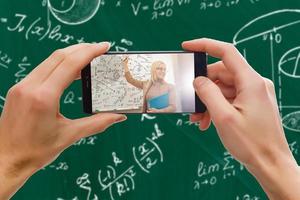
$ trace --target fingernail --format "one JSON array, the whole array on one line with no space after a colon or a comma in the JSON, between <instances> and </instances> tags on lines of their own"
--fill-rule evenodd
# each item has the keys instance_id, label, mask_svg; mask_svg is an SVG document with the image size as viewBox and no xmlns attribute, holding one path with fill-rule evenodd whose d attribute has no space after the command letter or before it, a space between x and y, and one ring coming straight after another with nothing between
<instances>
[{"instance_id":1,"label":"fingernail","mask_svg":"<svg viewBox=\"0 0 300 200\"><path fill-rule=\"evenodd\" d=\"M207 82L207 78L203 76L201 76L197 77L194 81L194 84L193 85L195 89L197 89Z\"/></svg>"},{"instance_id":2,"label":"fingernail","mask_svg":"<svg viewBox=\"0 0 300 200\"><path fill-rule=\"evenodd\" d=\"M204 131L203 130L201 126L200 122L201 121L197 122L198 127L200 131Z\"/></svg>"},{"instance_id":3,"label":"fingernail","mask_svg":"<svg viewBox=\"0 0 300 200\"><path fill-rule=\"evenodd\" d=\"M184 45L188 43L190 41L184 41L180 44L183 45Z\"/></svg>"},{"instance_id":4,"label":"fingernail","mask_svg":"<svg viewBox=\"0 0 300 200\"><path fill-rule=\"evenodd\" d=\"M126 120L127 118L127 116L125 115L121 115L117 117L115 121L115 123L119 123Z\"/></svg>"},{"instance_id":5,"label":"fingernail","mask_svg":"<svg viewBox=\"0 0 300 200\"><path fill-rule=\"evenodd\" d=\"M106 52L107 51L110 49L111 45L111 43L106 41L104 42L100 42L99 45L104 48L106 48Z\"/></svg>"}]
</instances>

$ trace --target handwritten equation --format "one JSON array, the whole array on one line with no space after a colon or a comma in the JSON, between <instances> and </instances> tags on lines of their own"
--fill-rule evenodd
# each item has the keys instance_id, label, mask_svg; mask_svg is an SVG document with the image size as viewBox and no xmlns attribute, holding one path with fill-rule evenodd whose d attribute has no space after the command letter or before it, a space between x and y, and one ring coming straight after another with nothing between
<instances>
[{"instance_id":1,"label":"handwritten equation","mask_svg":"<svg viewBox=\"0 0 300 200\"><path fill-rule=\"evenodd\" d=\"M236 0L202 0L200 3L200 9L202 10L215 9L224 8L228 8L232 7L237 6L243 2L244 2L246 1ZM261 1L262 0L249 0L245 2L248 2L251 4L255 4Z\"/></svg>"},{"instance_id":2,"label":"handwritten equation","mask_svg":"<svg viewBox=\"0 0 300 200\"><path fill-rule=\"evenodd\" d=\"M134 146L132 149L132 153L135 163L127 168L126 170L118 174L116 168L124 162L119 158L115 152L112 153L113 160L114 164L112 165L108 165L105 170L99 170L99 174L98 179L101 186L102 191L109 191L110 197L112 200L121 198L123 194L127 193L127 192L135 190L135 183L134 178L138 172L137 168L148 174L152 171L149 171L155 166L164 161L163 153L156 141L164 135L159 128L157 124L154 125L155 131L152 135L152 137L147 137L144 143L136 147Z\"/></svg>"},{"instance_id":3,"label":"handwritten equation","mask_svg":"<svg viewBox=\"0 0 300 200\"><path fill-rule=\"evenodd\" d=\"M245 195L240 195L236 196L235 200L261 200L262 198L257 196L248 194L243 194Z\"/></svg>"},{"instance_id":4,"label":"handwritten equation","mask_svg":"<svg viewBox=\"0 0 300 200\"><path fill-rule=\"evenodd\" d=\"M15 13L14 16L6 17L0 16L0 29L2 24L4 28L8 32L22 34L26 40L34 40L38 42L45 40L49 40L54 42L58 42L65 45L69 45L79 43L86 43L84 42L96 43L100 41L87 41L84 36L76 36L71 33L67 33L63 30L63 26L59 24L55 25L46 19L39 17L31 17L26 14L22 13ZM133 45L133 42L123 37L120 41L110 41L112 45L111 44L111 49L117 51L128 51L128 48Z\"/></svg>"},{"instance_id":5,"label":"handwritten equation","mask_svg":"<svg viewBox=\"0 0 300 200\"><path fill-rule=\"evenodd\" d=\"M8 69L10 64L11 64L12 60L12 58L8 56L9 55L4 52L0 50L0 68L3 68Z\"/></svg>"},{"instance_id":6,"label":"handwritten equation","mask_svg":"<svg viewBox=\"0 0 300 200\"><path fill-rule=\"evenodd\" d=\"M59 162L57 163L53 163L49 165L42 169L43 170L48 170L48 171L52 169L56 171L65 171L69 170L69 166L67 162Z\"/></svg>"},{"instance_id":7,"label":"handwritten equation","mask_svg":"<svg viewBox=\"0 0 300 200\"><path fill-rule=\"evenodd\" d=\"M193 189L195 190L199 190L203 188L204 187L210 187L215 185L222 180L226 180L237 175L237 173L244 170L245 169L243 165L237 162L228 152L224 152L223 157L224 164L223 165L219 163L214 163L210 164L203 161L200 161L198 165L197 172L197 177L194 181L194 184Z\"/></svg>"},{"instance_id":8,"label":"handwritten equation","mask_svg":"<svg viewBox=\"0 0 300 200\"><path fill-rule=\"evenodd\" d=\"M150 174L152 169L160 164L164 162L164 155L162 150L159 145L159 141L165 134L160 129L156 122L154 125L154 130L150 137L146 137L144 141L139 145L133 146L131 150L132 156L134 163L130 165L126 161L121 158L117 152L111 152L112 164L109 164L102 169L99 169L98 174L98 180L97 187L93 188L91 180L89 173L85 172L79 177L76 180L76 184L78 187L86 192L86 200L96 200L100 199L101 194L99 194L99 190L102 192L107 192L111 200L120 199L127 193L135 190L137 186L135 182L135 179L138 174ZM58 197L57 200L65 200L64 198ZM66 167L66 165L58 166L58 167L62 168ZM79 199L76 195L72 200Z\"/></svg>"},{"instance_id":9,"label":"handwritten equation","mask_svg":"<svg viewBox=\"0 0 300 200\"><path fill-rule=\"evenodd\" d=\"M205 161L201 161L198 163L196 180L195 178L194 180L194 184L193 189L195 190L199 190L205 188L213 187L215 185L220 182L223 182L229 179L237 176L237 174L247 170L246 169L242 164L235 160L229 152L225 151L223 154L223 158L222 162L210 163L209 163ZM295 157L299 157L299 149L300 147L298 142L297 141L293 141L289 143L289 145L290 149ZM237 197L237 199L247 199L247 195L244 197Z\"/></svg>"}]
</instances>

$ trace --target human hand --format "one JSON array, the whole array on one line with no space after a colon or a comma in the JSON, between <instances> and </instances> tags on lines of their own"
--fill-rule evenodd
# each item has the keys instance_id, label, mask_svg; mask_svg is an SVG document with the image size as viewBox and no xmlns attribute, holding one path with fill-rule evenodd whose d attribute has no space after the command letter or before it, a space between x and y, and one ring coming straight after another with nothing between
<instances>
[{"instance_id":1,"label":"human hand","mask_svg":"<svg viewBox=\"0 0 300 200\"><path fill-rule=\"evenodd\" d=\"M116 114L98 114L88 117L74 120L65 118L59 111L59 106L60 98L63 92L78 75L79 72L94 58L106 52L109 48L109 43L101 43L99 44L80 44L72 46L56 51L36 68L24 79L9 90L0 120L0 199L8 198L23 184L26 179L38 170L55 160L62 151L80 139L103 131L114 123L125 120L127 116Z\"/></svg>"},{"instance_id":2,"label":"human hand","mask_svg":"<svg viewBox=\"0 0 300 200\"><path fill-rule=\"evenodd\" d=\"M261 76L256 72L252 68L233 45L226 43L209 39L199 39L182 43L183 48L189 51L199 51L206 52L210 55L221 59L221 61L208 66L208 78L204 77L195 78L194 85L197 94L207 107L208 111L203 114L194 114L189 117L192 122L200 121L200 128L204 130L208 128L212 119L219 136L222 142L229 152L238 160L243 163L252 174L257 177L271 199L289 199L293 194L288 190L284 184L288 184L297 175L299 183L299 168L290 150L284 134L276 101L276 97L273 82ZM297 190L294 190L294 195Z\"/></svg>"}]
</instances>

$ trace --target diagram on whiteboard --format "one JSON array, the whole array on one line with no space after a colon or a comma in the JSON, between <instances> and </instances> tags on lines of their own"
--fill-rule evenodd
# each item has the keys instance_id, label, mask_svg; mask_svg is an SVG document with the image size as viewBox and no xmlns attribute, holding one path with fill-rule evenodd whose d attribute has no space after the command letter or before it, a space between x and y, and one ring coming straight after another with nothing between
<instances>
[{"instance_id":1,"label":"diagram on whiteboard","mask_svg":"<svg viewBox=\"0 0 300 200\"><path fill-rule=\"evenodd\" d=\"M294 132L300 132L300 97L299 93L300 77L300 40L299 36L300 24L300 9L281 9L258 17L252 20L242 27L233 37L233 43L242 51L244 55L254 68L257 64L261 65L256 67L263 69L259 73L266 77L269 77L273 80L276 90L279 108L284 128Z\"/></svg>"},{"instance_id":2,"label":"diagram on whiteboard","mask_svg":"<svg viewBox=\"0 0 300 200\"><path fill-rule=\"evenodd\" d=\"M292 78L300 78L300 46L295 48L294 48L286 52L281 58L278 66L281 73Z\"/></svg>"},{"instance_id":3,"label":"diagram on whiteboard","mask_svg":"<svg viewBox=\"0 0 300 200\"><path fill-rule=\"evenodd\" d=\"M60 1L62 0L43 0L43 5L47 7L48 13L48 18L50 17L49 14L50 14L55 18L62 23L69 25L77 25L82 24L88 21L95 16L95 15L98 11L100 7L101 3L102 0L66 0Z\"/></svg>"}]
</instances>

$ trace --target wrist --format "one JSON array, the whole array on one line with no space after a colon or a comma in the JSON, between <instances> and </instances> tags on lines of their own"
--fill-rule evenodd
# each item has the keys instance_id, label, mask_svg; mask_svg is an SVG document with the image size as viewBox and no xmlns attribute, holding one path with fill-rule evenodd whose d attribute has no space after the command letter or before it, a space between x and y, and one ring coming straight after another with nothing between
<instances>
[{"instance_id":1,"label":"wrist","mask_svg":"<svg viewBox=\"0 0 300 200\"><path fill-rule=\"evenodd\" d=\"M246 166L250 173L254 175L271 200L289 200L298 199L300 195L300 191L297 189L300 184L300 169L296 162L291 153L288 154L280 153L275 155L273 159L268 161L262 160L257 162L257 164L255 167L251 166Z\"/></svg>"},{"instance_id":2,"label":"wrist","mask_svg":"<svg viewBox=\"0 0 300 200\"><path fill-rule=\"evenodd\" d=\"M24 161L12 161L6 156L0 155L0 197L4 199L10 199L15 193L19 188L21 188L28 179L31 176L37 171L35 167L32 166L28 163ZM8 157L12 157L14 156L10 156Z\"/></svg>"}]
</instances>

